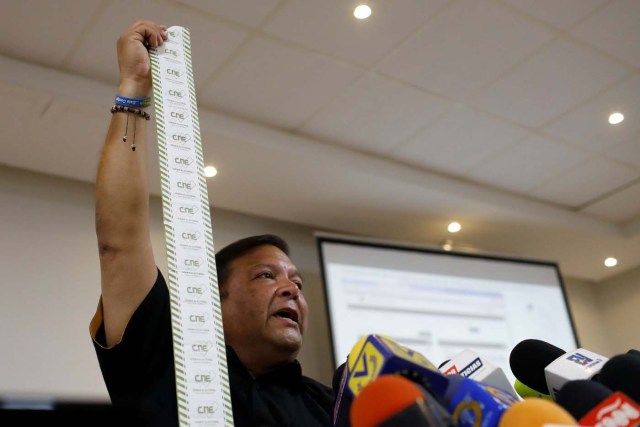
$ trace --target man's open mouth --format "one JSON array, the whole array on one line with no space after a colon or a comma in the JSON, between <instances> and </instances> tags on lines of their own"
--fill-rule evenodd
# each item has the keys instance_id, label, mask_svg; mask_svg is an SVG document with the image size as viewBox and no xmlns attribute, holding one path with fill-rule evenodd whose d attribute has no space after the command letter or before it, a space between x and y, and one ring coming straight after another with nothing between
<instances>
[{"instance_id":1,"label":"man's open mouth","mask_svg":"<svg viewBox=\"0 0 640 427\"><path fill-rule=\"evenodd\" d=\"M292 320L297 323L298 323L298 314L295 310L291 309L284 309L277 311L274 316L286 318Z\"/></svg>"}]
</instances>

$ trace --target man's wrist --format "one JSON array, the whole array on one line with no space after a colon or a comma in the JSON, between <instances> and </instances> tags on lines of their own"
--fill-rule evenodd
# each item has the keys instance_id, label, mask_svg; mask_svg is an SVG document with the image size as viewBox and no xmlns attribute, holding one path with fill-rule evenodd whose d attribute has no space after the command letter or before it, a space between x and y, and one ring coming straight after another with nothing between
<instances>
[{"instance_id":1,"label":"man's wrist","mask_svg":"<svg viewBox=\"0 0 640 427\"><path fill-rule=\"evenodd\" d=\"M147 107L151 105L151 97L128 97L120 95L116 95L115 98L115 102L114 102L116 106L128 107L136 109L142 109Z\"/></svg>"},{"instance_id":2,"label":"man's wrist","mask_svg":"<svg viewBox=\"0 0 640 427\"><path fill-rule=\"evenodd\" d=\"M146 98L150 96L151 90L150 86L146 84L142 85L138 83L126 82L121 82L118 88L117 95L128 98Z\"/></svg>"}]
</instances>

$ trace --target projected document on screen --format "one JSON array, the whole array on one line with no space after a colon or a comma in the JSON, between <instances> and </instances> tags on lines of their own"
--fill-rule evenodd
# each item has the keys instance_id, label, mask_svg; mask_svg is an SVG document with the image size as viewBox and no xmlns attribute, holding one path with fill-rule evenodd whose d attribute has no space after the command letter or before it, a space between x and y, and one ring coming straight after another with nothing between
<instances>
[{"instance_id":1,"label":"projected document on screen","mask_svg":"<svg viewBox=\"0 0 640 427\"><path fill-rule=\"evenodd\" d=\"M356 341L361 337L371 333L386 335L424 355L437 365L468 348L474 350L510 373L508 359L512 348L523 339L532 338L542 339L564 348L575 348L577 344L557 270L552 264L535 264L490 258L459 256L446 252L409 250L386 246L377 247L369 244L322 241L321 253L336 366L343 362Z\"/></svg>"}]
</instances>

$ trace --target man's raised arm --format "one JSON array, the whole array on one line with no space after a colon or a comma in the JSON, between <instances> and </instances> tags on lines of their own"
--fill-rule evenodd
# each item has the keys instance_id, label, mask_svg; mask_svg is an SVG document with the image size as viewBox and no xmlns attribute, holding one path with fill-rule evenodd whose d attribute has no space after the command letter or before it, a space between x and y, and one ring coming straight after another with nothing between
<instances>
[{"instance_id":1,"label":"man's raised arm","mask_svg":"<svg viewBox=\"0 0 640 427\"><path fill-rule=\"evenodd\" d=\"M150 62L146 46L158 47L167 37L165 27L150 21L137 21L118 40L117 46L120 75L120 81L117 94L120 98L119 104L130 102L132 107L115 107L101 154L97 171L95 217L100 260L103 315L107 346L113 346L119 342L131 316L147 294L154 283L157 273L150 237L149 216L149 190L146 161L149 130L148 113L145 108L146 104L142 99L150 96L152 87Z\"/></svg>"}]
</instances>

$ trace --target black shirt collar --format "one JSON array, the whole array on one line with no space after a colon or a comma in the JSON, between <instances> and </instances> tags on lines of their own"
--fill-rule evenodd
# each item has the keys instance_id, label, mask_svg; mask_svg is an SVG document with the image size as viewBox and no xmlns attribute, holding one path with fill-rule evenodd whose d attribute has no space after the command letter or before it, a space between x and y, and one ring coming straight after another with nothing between
<instances>
[{"instance_id":1,"label":"black shirt collar","mask_svg":"<svg viewBox=\"0 0 640 427\"><path fill-rule=\"evenodd\" d=\"M291 387L300 388L304 386L302 375L302 371L300 363L296 360L284 364L277 367L271 372L254 379L242 363L232 347L226 345L227 355L227 360L230 372L236 372L243 382L248 383L255 381L263 385L274 384L278 384Z\"/></svg>"}]
</instances>

